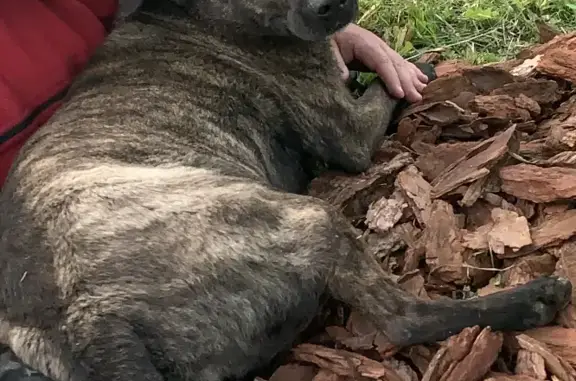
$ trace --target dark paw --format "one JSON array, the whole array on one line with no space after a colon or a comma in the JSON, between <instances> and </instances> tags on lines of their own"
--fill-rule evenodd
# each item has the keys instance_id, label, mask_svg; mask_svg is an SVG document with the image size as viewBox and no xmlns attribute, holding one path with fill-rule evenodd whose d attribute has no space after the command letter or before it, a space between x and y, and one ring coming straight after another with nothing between
<instances>
[{"instance_id":1,"label":"dark paw","mask_svg":"<svg viewBox=\"0 0 576 381\"><path fill-rule=\"evenodd\" d=\"M426 75L428 79L428 84L436 79L437 79L437 75L435 71L435 66L431 64L427 63L419 62L414 62L414 64L422 73Z\"/></svg>"},{"instance_id":2,"label":"dark paw","mask_svg":"<svg viewBox=\"0 0 576 381\"><path fill-rule=\"evenodd\" d=\"M511 308L517 308L521 319L520 325L516 330L522 330L545 325L551 322L559 311L567 305L571 298L572 292L572 285L570 281L564 278L552 277L542 277L518 287L510 292L511 304Z\"/></svg>"}]
</instances>

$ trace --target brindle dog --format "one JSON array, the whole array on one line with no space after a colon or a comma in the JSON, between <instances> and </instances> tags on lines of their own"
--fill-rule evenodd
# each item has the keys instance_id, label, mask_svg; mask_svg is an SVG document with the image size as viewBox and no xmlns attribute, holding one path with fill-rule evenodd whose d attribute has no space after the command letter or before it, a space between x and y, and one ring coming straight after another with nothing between
<instances>
[{"instance_id":1,"label":"brindle dog","mask_svg":"<svg viewBox=\"0 0 576 381\"><path fill-rule=\"evenodd\" d=\"M470 325L490 326L496 330L520 330L548 323L570 298L571 286L567 280L545 277L512 290L466 301L423 301L401 290L363 249L345 218L325 202L302 194L317 163L357 173L369 168L371 156L385 132L396 100L390 99L380 81L373 82L362 97L354 100L342 81L326 37L351 22L356 12L357 0L182 0L177 4L151 3L113 33L71 90L66 105L24 146L0 197L0 269L1 273L0 336L24 362L57 381L159 381L163 380L216 381L239 379L289 346L317 312L324 294L340 300L371 319L393 343L401 346L443 339Z\"/></svg>"}]
</instances>

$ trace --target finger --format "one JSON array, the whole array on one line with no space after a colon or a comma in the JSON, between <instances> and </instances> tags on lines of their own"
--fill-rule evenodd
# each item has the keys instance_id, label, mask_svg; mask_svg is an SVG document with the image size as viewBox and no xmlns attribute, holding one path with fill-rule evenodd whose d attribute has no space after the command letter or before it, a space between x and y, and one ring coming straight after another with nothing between
<instances>
[{"instance_id":1,"label":"finger","mask_svg":"<svg viewBox=\"0 0 576 381\"><path fill-rule=\"evenodd\" d=\"M336 41L333 39L331 39L331 47L339 68L342 74L342 79L346 81L349 77L349 70L343 58L338 45Z\"/></svg>"},{"instance_id":2,"label":"finger","mask_svg":"<svg viewBox=\"0 0 576 381\"><path fill-rule=\"evenodd\" d=\"M403 90L405 95L405 99L411 102L415 102L421 100L420 88L416 85L420 82L419 81L415 71L412 69L412 65L398 55L397 60L393 62L399 79Z\"/></svg>"},{"instance_id":3,"label":"finger","mask_svg":"<svg viewBox=\"0 0 576 381\"><path fill-rule=\"evenodd\" d=\"M414 84L416 88L419 92L422 92L426 87L428 83L421 80L421 77L417 74L422 74L422 73L415 65L413 70L415 74L413 78ZM429 78L425 75L423 76L427 79Z\"/></svg>"},{"instance_id":4,"label":"finger","mask_svg":"<svg viewBox=\"0 0 576 381\"><path fill-rule=\"evenodd\" d=\"M420 85L416 86L419 81L418 72L413 70L416 66L407 61L398 53L393 49L387 45L384 41L380 40L380 45L386 56L389 57L394 68L405 98L411 102L415 102L421 100L420 90Z\"/></svg>"},{"instance_id":5,"label":"finger","mask_svg":"<svg viewBox=\"0 0 576 381\"><path fill-rule=\"evenodd\" d=\"M405 98L405 93L402 81L396 68L393 61L390 58L386 51L380 47L380 49L374 49L378 58L376 59L372 57L370 60L366 60L366 64L372 67L373 69L385 84L389 92L393 97L400 98Z\"/></svg>"},{"instance_id":6,"label":"finger","mask_svg":"<svg viewBox=\"0 0 576 381\"><path fill-rule=\"evenodd\" d=\"M419 78L419 73L424 74L414 65L406 60L386 44L382 42L381 46L388 56L391 57L403 90L406 100L410 102L417 102L422 99L421 92L425 86L425 83L422 83Z\"/></svg>"}]
</instances>

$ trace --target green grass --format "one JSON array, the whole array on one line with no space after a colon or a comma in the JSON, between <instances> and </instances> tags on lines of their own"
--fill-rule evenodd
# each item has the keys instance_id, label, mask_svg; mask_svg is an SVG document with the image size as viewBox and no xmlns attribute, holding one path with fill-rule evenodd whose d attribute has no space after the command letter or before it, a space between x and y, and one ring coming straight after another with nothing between
<instances>
[{"instance_id":1,"label":"green grass","mask_svg":"<svg viewBox=\"0 0 576 381\"><path fill-rule=\"evenodd\" d=\"M521 49L538 41L537 21L544 22L561 32L576 30L576 0L360 0L361 13L357 21L362 26L382 37L397 51L406 58L414 59L426 51L443 48L443 57L447 59L457 58L466 60L476 64L498 61L512 57Z\"/></svg>"}]
</instances>

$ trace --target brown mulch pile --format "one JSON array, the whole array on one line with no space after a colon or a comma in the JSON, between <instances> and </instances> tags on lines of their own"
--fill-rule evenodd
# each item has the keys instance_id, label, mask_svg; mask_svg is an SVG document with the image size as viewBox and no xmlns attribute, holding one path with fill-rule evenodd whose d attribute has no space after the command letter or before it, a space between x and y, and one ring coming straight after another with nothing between
<instances>
[{"instance_id":1,"label":"brown mulch pile","mask_svg":"<svg viewBox=\"0 0 576 381\"><path fill-rule=\"evenodd\" d=\"M523 52L515 59L498 65L471 67L458 62L440 62L437 67L439 78L427 86L423 101L410 107L400 118L397 133L382 145L370 170L359 176L329 173L313 181L310 193L337 205L357 228L368 249L394 277L400 286L422 299L465 298L484 295L519 285L543 275L557 274L569 278L576 286L576 209L571 201L576 195L576 85L576 38L576 33L559 36ZM370 324L352 312L336 323L325 325L320 334L293 349L290 361L276 370L270 381L477 381L530 381L535 380L576 381L576 310L571 303L551 325L519 333L502 333L473 326L437 345L391 348Z\"/></svg>"}]
</instances>

